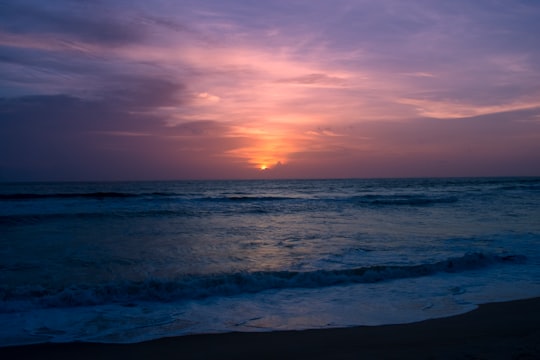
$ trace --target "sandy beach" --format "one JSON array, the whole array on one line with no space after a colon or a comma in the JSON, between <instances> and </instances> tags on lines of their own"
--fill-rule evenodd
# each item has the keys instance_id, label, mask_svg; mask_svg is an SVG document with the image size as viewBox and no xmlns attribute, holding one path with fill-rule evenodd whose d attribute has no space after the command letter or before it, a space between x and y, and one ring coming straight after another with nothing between
<instances>
[{"instance_id":1,"label":"sandy beach","mask_svg":"<svg viewBox=\"0 0 540 360\"><path fill-rule=\"evenodd\" d=\"M430 320L409 324L317 330L258 333L236 333L183 336L127 345L119 344L72 343L64 344L43 344L0 348L0 359L57 359L199 359L540 359L540 298L482 305L477 310L457 316Z\"/></svg>"}]
</instances>

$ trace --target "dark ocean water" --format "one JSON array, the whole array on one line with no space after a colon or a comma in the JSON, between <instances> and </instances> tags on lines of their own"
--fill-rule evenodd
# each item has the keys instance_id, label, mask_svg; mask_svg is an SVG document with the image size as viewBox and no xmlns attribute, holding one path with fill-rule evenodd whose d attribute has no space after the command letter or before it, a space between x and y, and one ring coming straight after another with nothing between
<instances>
[{"instance_id":1,"label":"dark ocean water","mask_svg":"<svg viewBox=\"0 0 540 360\"><path fill-rule=\"evenodd\" d=\"M0 333L0 345L54 341L74 341L131 342L166 336L208 332L281 330L407 322L465 312L481 303L540 296L540 178L435 179L126 182L108 183L34 183L0 184L0 320L4 325Z\"/></svg>"}]
</instances>

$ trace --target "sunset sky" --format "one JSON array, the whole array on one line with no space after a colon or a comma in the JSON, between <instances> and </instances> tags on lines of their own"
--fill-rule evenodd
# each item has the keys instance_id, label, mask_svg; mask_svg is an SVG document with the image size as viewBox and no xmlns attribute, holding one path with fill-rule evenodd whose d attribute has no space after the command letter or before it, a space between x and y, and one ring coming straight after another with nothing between
<instances>
[{"instance_id":1,"label":"sunset sky","mask_svg":"<svg viewBox=\"0 0 540 360\"><path fill-rule=\"evenodd\" d=\"M331 0L94 0L4 0L0 2L0 181L37 180L107 180L378 177L540 175L540 2L535 0Z\"/></svg>"}]
</instances>

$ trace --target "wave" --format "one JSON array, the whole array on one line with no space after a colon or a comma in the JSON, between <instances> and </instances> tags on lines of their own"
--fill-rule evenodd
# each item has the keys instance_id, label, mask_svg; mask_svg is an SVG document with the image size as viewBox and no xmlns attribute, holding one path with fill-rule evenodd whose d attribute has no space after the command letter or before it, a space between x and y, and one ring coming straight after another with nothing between
<instances>
[{"instance_id":1,"label":"wave","mask_svg":"<svg viewBox=\"0 0 540 360\"><path fill-rule=\"evenodd\" d=\"M454 196L448 197L443 196L439 197L435 196L430 196L422 194L408 194L386 195L375 195L367 194L369 195L357 196L352 199L362 205L381 206L398 206L402 205L407 206L426 206L438 204L448 204L457 202L458 198Z\"/></svg>"},{"instance_id":2,"label":"wave","mask_svg":"<svg viewBox=\"0 0 540 360\"><path fill-rule=\"evenodd\" d=\"M496 190L503 190L510 191L514 190L531 191L540 191L540 184L516 184L512 185L501 186Z\"/></svg>"},{"instance_id":3,"label":"wave","mask_svg":"<svg viewBox=\"0 0 540 360\"><path fill-rule=\"evenodd\" d=\"M230 197L221 198L225 200L238 201L256 202L261 201L278 201L289 200L293 200L297 199L292 197L274 196L228 196Z\"/></svg>"},{"instance_id":4,"label":"wave","mask_svg":"<svg viewBox=\"0 0 540 360\"><path fill-rule=\"evenodd\" d=\"M0 194L0 200L25 200L48 199L63 199L78 198L97 199L118 198L122 198L137 197L137 194L118 192L91 192L89 193L28 193L6 194Z\"/></svg>"},{"instance_id":5,"label":"wave","mask_svg":"<svg viewBox=\"0 0 540 360\"><path fill-rule=\"evenodd\" d=\"M112 282L99 285L79 285L57 290L47 289L41 286L26 286L13 289L0 287L0 311L7 312L18 308L16 304L25 304L31 307L66 307L85 306L112 303L129 303L139 301L159 301L163 302L198 299L216 296L233 296L256 293L268 290L303 288L316 288L363 283L371 283L399 279L421 277L441 273L455 273L482 268L499 263L524 263L527 257L520 255L508 255L504 256L479 253L471 253L460 257L450 258L442 261L413 265L382 265L336 270L318 270L306 272L290 271L276 271L244 272L208 275L193 275L174 280L152 279L138 282L130 281Z\"/></svg>"},{"instance_id":6,"label":"wave","mask_svg":"<svg viewBox=\"0 0 540 360\"><path fill-rule=\"evenodd\" d=\"M177 209L173 210L161 209L156 210L140 211L122 211L100 212L85 212L63 213L39 214L7 215L0 215L0 225L12 226L23 225L28 225L51 221L76 220L101 219L120 218L136 218L159 217L186 217L199 216L200 214L195 211L187 209Z\"/></svg>"},{"instance_id":7,"label":"wave","mask_svg":"<svg viewBox=\"0 0 540 360\"><path fill-rule=\"evenodd\" d=\"M393 205L401 205L420 206L449 203L454 203L458 201L458 198L454 196L448 197L439 197L422 194L393 194L389 195L383 194L379 195L369 194L357 195L341 197L324 196L311 198L307 197L281 196L235 196L213 197L204 197L190 200L196 201L219 202L239 202L243 203L270 202L282 202L286 201L293 202L307 202L326 203L337 202L335 203L350 202L370 206Z\"/></svg>"},{"instance_id":8,"label":"wave","mask_svg":"<svg viewBox=\"0 0 540 360\"><path fill-rule=\"evenodd\" d=\"M194 194L186 194L171 192L155 192L141 193L119 192L82 192L78 193L28 193L0 194L0 201L17 201L51 199L86 199L95 200L118 199L143 198L146 200L173 199L176 201L207 202L235 202L239 203L260 202L299 201L351 201L371 205L427 205L441 203L450 203L458 201L457 197L432 196L428 194L366 194L341 197L326 196L313 198L306 197L275 195L233 195L211 196L198 196Z\"/></svg>"},{"instance_id":9,"label":"wave","mask_svg":"<svg viewBox=\"0 0 540 360\"><path fill-rule=\"evenodd\" d=\"M0 200L28 200L51 199L96 199L100 200L107 199L118 199L144 197L163 198L182 197L186 200L205 201L270 201L291 200L298 199L294 197L280 196L259 196L255 195L251 196L229 196L213 197L209 196L193 197L185 197L187 195L181 193L161 192L137 193L115 192L90 192L86 193L26 193L4 194L0 194Z\"/></svg>"}]
</instances>

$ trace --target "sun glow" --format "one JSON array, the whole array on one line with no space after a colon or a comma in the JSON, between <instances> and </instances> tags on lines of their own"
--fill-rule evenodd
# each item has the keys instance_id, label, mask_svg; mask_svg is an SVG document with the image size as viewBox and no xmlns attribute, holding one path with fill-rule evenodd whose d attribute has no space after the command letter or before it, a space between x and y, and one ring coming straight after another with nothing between
<instances>
[{"instance_id":1,"label":"sun glow","mask_svg":"<svg viewBox=\"0 0 540 360\"><path fill-rule=\"evenodd\" d=\"M230 134L230 136L238 136L246 140L243 146L228 151L223 155L242 161L252 169L263 172L267 171L274 170L287 163L291 155L299 151L301 147L299 142L305 137L303 130L298 130L286 124L261 121L255 126L238 126Z\"/></svg>"}]
</instances>

